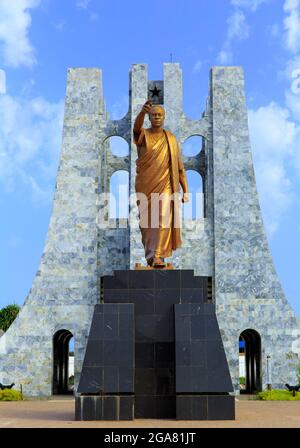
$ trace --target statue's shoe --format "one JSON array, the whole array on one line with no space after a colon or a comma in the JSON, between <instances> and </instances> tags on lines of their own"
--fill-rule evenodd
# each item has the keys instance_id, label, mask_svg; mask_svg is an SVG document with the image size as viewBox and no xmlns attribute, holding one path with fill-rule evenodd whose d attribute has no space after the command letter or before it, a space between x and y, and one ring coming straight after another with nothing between
<instances>
[{"instance_id":1,"label":"statue's shoe","mask_svg":"<svg viewBox=\"0 0 300 448\"><path fill-rule=\"evenodd\" d=\"M153 260L152 267L161 268L165 267L166 265L166 263L160 258L154 258Z\"/></svg>"}]
</instances>

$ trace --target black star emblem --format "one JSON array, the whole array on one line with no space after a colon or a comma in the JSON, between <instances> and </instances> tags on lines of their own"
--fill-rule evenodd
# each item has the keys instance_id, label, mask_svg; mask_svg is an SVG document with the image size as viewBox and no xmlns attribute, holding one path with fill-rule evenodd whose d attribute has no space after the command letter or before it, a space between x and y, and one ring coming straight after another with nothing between
<instances>
[{"instance_id":1,"label":"black star emblem","mask_svg":"<svg viewBox=\"0 0 300 448\"><path fill-rule=\"evenodd\" d=\"M162 91L156 88L158 87L155 85L154 89L150 89L150 91L152 94L152 98L155 96L159 97L159 93Z\"/></svg>"}]
</instances>

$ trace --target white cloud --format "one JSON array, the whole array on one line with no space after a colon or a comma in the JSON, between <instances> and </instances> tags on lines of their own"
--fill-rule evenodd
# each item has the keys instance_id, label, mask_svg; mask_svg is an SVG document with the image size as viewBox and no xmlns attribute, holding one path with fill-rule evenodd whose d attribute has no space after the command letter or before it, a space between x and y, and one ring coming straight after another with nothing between
<instances>
[{"instance_id":1,"label":"white cloud","mask_svg":"<svg viewBox=\"0 0 300 448\"><path fill-rule=\"evenodd\" d=\"M98 21L100 16L99 15L99 14L95 12L91 12L89 16L90 21L93 22Z\"/></svg>"},{"instance_id":2,"label":"white cloud","mask_svg":"<svg viewBox=\"0 0 300 448\"><path fill-rule=\"evenodd\" d=\"M285 39L285 44L288 50L294 53L300 50L300 0L286 0L283 8L286 15L284 19Z\"/></svg>"},{"instance_id":3,"label":"white cloud","mask_svg":"<svg viewBox=\"0 0 300 448\"><path fill-rule=\"evenodd\" d=\"M6 74L4 70L0 69L0 94L5 94L6 92Z\"/></svg>"},{"instance_id":4,"label":"white cloud","mask_svg":"<svg viewBox=\"0 0 300 448\"><path fill-rule=\"evenodd\" d=\"M64 30L66 25L66 21L62 19L54 23L53 24L54 28L59 31L63 31Z\"/></svg>"},{"instance_id":5,"label":"white cloud","mask_svg":"<svg viewBox=\"0 0 300 448\"><path fill-rule=\"evenodd\" d=\"M30 192L34 200L43 202L50 199L53 192L53 181L57 172L58 157L60 152L63 114L63 101L56 103L51 103L41 97L28 100L21 98L15 98L9 95L1 95L0 100L0 182L7 192L21 187Z\"/></svg>"},{"instance_id":6,"label":"white cloud","mask_svg":"<svg viewBox=\"0 0 300 448\"><path fill-rule=\"evenodd\" d=\"M237 10L228 18L227 22L228 26L228 40L232 41L233 39L242 40L247 39L249 36L249 27L246 23L245 16L243 12L239 10Z\"/></svg>"},{"instance_id":7,"label":"white cloud","mask_svg":"<svg viewBox=\"0 0 300 448\"><path fill-rule=\"evenodd\" d=\"M32 67L36 62L34 54L34 50L31 44L28 36L28 32L31 25L31 17L28 11L30 9L35 8L40 4L40 0L14 0L10 1L4 0L0 0L0 48L3 55L5 65L13 67L17 67L21 65Z\"/></svg>"},{"instance_id":8,"label":"white cloud","mask_svg":"<svg viewBox=\"0 0 300 448\"><path fill-rule=\"evenodd\" d=\"M194 73L199 73L202 69L203 65L203 61L199 60L194 64L192 71Z\"/></svg>"},{"instance_id":9,"label":"white cloud","mask_svg":"<svg viewBox=\"0 0 300 448\"><path fill-rule=\"evenodd\" d=\"M218 63L222 65L229 65L232 61L232 54L231 50L227 49L227 50L224 49L220 51L218 55Z\"/></svg>"},{"instance_id":10,"label":"white cloud","mask_svg":"<svg viewBox=\"0 0 300 448\"><path fill-rule=\"evenodd\" d=\"M89 4L90 4L91 0L77 0L76 3L76 7L79 9L87 9Z\"/></svg>"},{"instance_id":11,"label":"white cloud","mask_svg":"<svg viewBox=\"0 0 300 448\"><path fill-rule=\"evenodd\" d=\"M300 138L300 126L293 121L288 110L273 102L268 105L259 109L249 111L249 126L257 184L267 232L272 235L276 232L284 215L294 203L296 196L294 191L292 182L289 176L287 167L291 162L296 162Z\"/></svg>"},{"instance_id":12,"label":"white cloud","mask_svg":"<svg viewBox=\"0 0 300 448\"><path fill-rule=\"evenodd\" d=\"M237 40L240 41L248 38L249 34L249 27L246 23L245 17L244 13L240 10L235 10L232 14L227 20L227 36L222 49L219 53L217 58L219 63L224 65L232 63L232 52L231 48L232 46L232 42Z\"/></svg>"},{"instance_id":13,"label":"white cloud","mask_svg":"<svg viewBox=\"0 0 300 448\"><path fill-rule=\"evenodd\" d=\"M264 3L266 3L270 0L231 0L231 4L234 6L236 6L242 8L247 8L253 11L256 11L259 6Z\"/></svg>"},{"instance_id":14,"label":"white cloud","mask_svg":"<svg viewBox=\"0 0 300 448\"><path fill-rule=\"evenodd\" d=\"M242 9L248 9L255 13L259 6L263 4L268 2L270 0L231 0L230 3L234 7L232 14L228 17L227 22L227 35L224 43L221 50L218 54L217 59L218 63L225 65L232 63L233 55L233 50L232 48L233 42L240 41L248 39L250 32L250 28L246 21L246 17Z\"/></svg>"}]
</instances>

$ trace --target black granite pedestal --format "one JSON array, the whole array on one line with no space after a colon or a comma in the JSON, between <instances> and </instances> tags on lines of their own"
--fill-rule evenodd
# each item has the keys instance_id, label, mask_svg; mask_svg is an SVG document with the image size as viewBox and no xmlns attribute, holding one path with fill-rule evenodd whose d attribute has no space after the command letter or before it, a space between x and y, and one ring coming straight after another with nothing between
<instances>
[{"instance_id":1,"label":"black granite pedestal","mask_svg":"<svg viewBox=\"0 0 300 448\"><path fill-rule=\"evenodd\" d=\"M228 393L233 391L231 380L213 303L208 300L207 292L208 277L194 277L192 270L128 270L126 271L115 271L114 276L103 276L103 303L95 306L84 362L76 397L76 420L125 420L137 418L196 420L235 419L234 397Z\"/></svg>"}]
</instances>

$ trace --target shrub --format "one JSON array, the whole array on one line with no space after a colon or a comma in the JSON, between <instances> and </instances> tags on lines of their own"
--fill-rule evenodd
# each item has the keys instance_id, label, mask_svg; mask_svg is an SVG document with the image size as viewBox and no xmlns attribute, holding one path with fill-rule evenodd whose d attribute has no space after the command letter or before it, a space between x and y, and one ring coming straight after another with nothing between
<instances>
[{"instance_id":1,"label":"shrub","mask_svg":"<svg viewBox=\"0 0 300 448\"><path fill-rule=\"evenodd\" d=\"M298 384L300 387L300 364L297 368L297 378Z\"/></svg>"},{"instance_id":2,"label":"shrub","mask_svg":"<svg viewBox=\"0 0 300 448\"><path fill-rule=\"evenodd\" d=\"M246 380L245 377L241 376L240 378L239 376L239 381L240 385L245 385L246 384Z\"/></svg>"},{"instance_id":3,"label":"shrub","mask_svg":"<svg viewBox=\"0 0 300 448\"><path fill-rule=\"evenodd\" d=\"M23 400L23 396L22 396L21 392L11 389L3 389L5 390L0 390L0 401L18 401Z\"/></svg>"},{"instance_id":4,"label":"shrub","mask_svg":"<svg viewBox=\"0 0 300 448\"><path fill-rule=\"evenodd\" d=\"M258 399L268 401L276 401L291 400L295 401L296 400L300 400L300 392L296 392L294 398L292 393L287 390L277 390L275 389L270 391L265 391L258 393Z\"/></svg>"},{"instance_id":5,"label":"shrub","mask_svg":"<svg viewBox=\"0 0 300 448\"><path fill-rule=\"evenodd\" d=\"M17 316L20 310L19 306L15 304L13 304L5 307L0 310L0 329L2 329L5 333Z\"/></svg>"}]
</instances>

